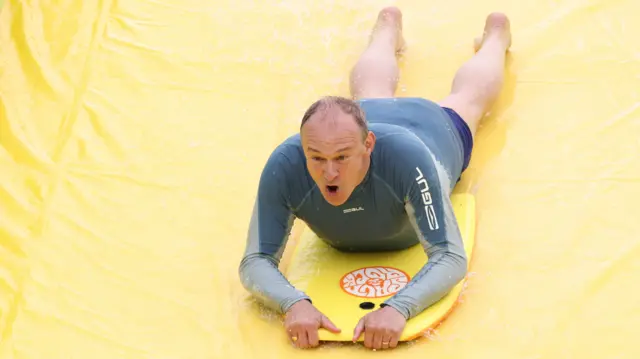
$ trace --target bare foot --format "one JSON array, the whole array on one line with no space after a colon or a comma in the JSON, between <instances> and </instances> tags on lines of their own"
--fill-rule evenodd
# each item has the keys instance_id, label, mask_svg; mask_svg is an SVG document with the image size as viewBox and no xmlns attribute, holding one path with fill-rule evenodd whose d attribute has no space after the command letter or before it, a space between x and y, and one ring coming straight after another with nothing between
<instances>
[{"instance_id":1,"label":"bare foot","mask_svg":"<svg viewBox=\"0 0 640 359\"><path fill-rule=\"evenodd\" d=\"M511 45L511 39L510 22L508 18L504 13L494 12L487 16L484 31L482 37L477 37L474 41L474 48L476 52L479 51L483 44L490 39L494 41L498 41L504 48L506 53Z\"/></svg>"},{"instance_id":2,"label":"bare foot","mask_svg":"<svg viewBox=\"0 0 640 359\"><path fill-rule=\"evenodd\" d=\"M396 53L401 54L405 48L405 42L402 33L402 12L398 7L392 6L383 8L379 13L377 20L371 35L371 41L380 37L389 37L395 44Z\"/></svg>"}]
</instances>

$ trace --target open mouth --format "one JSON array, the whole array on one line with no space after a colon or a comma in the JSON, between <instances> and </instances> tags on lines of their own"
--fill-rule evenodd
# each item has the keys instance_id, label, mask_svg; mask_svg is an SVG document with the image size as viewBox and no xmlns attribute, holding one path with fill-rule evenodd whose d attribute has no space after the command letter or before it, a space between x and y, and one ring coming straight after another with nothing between
<instances>
[{"instance_id":1,"label":"open mouth","mask_svg":"<svg viewBox=\"0 0 640 359\"><path fill-rule=\"evenodd\" d=\"M338 190L338 186L334 185L333 185L326 186L327 189L330 194L335 194Z\"/></svg>"}]
</instances>

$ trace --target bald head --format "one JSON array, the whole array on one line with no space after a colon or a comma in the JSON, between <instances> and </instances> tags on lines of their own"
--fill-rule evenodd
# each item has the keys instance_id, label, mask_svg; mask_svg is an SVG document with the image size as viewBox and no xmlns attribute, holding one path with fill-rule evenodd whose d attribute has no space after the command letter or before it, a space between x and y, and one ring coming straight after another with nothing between
<instances>
[{"instance_id":1,"label":"bald head","mask_svg":"<svg viewBox=\"0 0 640 359\"><path fill-rule=\"evenodd\" d=\"M360 107L356 102L346 98L338 96L326 96L313 103L307 110L304 115L301 122L300 131L302 131L305 125L309 122L324 122L325 125L332 126L350 126L344 121L353 121L364 141L368 134L368 127L364 113Z\"/></svg>"}]
</instances>

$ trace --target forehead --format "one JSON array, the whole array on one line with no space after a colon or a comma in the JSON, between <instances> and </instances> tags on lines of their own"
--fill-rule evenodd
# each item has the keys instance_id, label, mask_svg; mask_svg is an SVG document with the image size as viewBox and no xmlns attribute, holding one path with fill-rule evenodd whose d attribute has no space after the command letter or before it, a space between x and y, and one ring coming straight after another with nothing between
<instances>
[{"instance_id":1,"label":"forehead","mask_svg":"<svg viewBox=\"0 0 640 359\"><path fill-rule=\"evenodd\" d=\"M319 111L310 117L308 121L303 127L301 133L301 138L306 150L308 146L317 150L330 152L334 149L332 147L349 145L362 142L362 130L352 115L347 114L334 105L325 109Z\"/></svg>"}]
</instances>

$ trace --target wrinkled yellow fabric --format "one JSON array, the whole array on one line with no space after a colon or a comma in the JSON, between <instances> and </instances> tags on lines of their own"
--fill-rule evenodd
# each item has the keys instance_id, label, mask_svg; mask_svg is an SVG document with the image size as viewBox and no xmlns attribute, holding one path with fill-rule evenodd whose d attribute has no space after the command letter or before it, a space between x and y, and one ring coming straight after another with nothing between
<instances>
[{"instance_id":1,"label":"wrinkled yellow fabric","mask_svg":"<svg viewBox=\"0 0 640 359\"><path fill-rule=\"evenodd\" d=\"M636 211L640 202L640 50L637 0L505 1L255 1L242 0L12 1L3 3L0 30L0 358L40 359L99 358L300 358L304 357L365 358L373 354L359 345L325 345L319 350L303 352L290 347L278 317L255 306L239 283L237 271L260 170L272 148L297 129L303 110L323 94L348 94L348 72L364 47L378 10L393 3L404 11L406 46L399 96L445 97L456 69L472 55L472 38L480 34L488 12L503 11L512 18L513 44L503 95L477 134L472 162L459 187L476 193L478 209L477 245L463 301L432 336L383 354L386 358L636 358L640 355L635 330L640 320L640 292L635 286L640 275L640 222Z\"/></svg>"}]
</instances>

